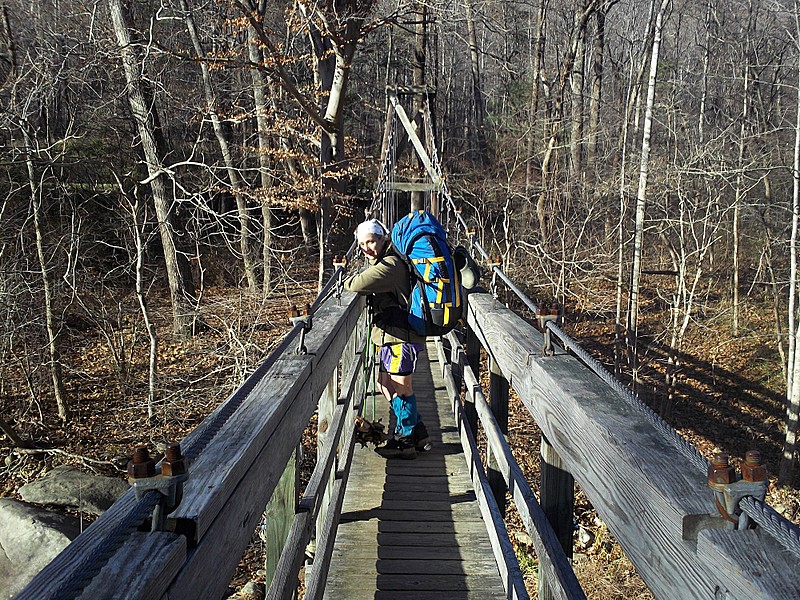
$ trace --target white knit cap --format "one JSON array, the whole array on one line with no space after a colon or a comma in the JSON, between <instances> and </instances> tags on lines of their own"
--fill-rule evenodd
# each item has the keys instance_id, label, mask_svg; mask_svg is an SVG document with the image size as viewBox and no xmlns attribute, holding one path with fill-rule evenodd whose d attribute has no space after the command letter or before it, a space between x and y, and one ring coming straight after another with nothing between
<instances>
[{"instance_id":1,"label":"white knit cap","mask_svg":"<svg viewBox=\"0 0 800 600\"><path fill-rule=\"evenodd\" d=\"M364 240L368 234L372 234L378 237L382 238L386 235L386 231L379 221L376 219L370 219L359 224L356 231L356 237L359 242Z\"/></svg>"}]
</instances>

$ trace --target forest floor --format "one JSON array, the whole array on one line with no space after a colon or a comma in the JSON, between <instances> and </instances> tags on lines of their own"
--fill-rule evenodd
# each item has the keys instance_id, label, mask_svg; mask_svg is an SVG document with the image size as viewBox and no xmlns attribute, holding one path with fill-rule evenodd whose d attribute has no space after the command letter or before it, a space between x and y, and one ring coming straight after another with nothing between
<instances>
[{"instance_id":1,"label":"forest floor","mask_svg":"<svg viewBox=\"0 0 800 600\"><path fill-rule=\"evenodd\" d=\"M168 335L170 314L165 299L152 303L161 333L158 388L153 418L147 418L147 341L133 303L112 328L108 320L75 316L65 323L64 338L67 390L74 416L67 425L61 425L47 389L48 374L43 367L4 370L2 380L3 403L0 416L44 452L33 454L15 450L4 437L0 438L0 496L16 497L19 486L39 478L56 465L68 463L99 474L122 477L134 447L143 444L157 451L170 441L181 440L215 407L228 396L257 358L266 356L288 329L287 306L307 303L314 297L314 277L298 280L286 275L266 303L231 288L214 288L205 290L202 331L188 342L171 342ZM782 444L783 380L769 311L755 305L743 315L744 329L736 338L718 321L701 322L690 335L671 424L707 457L720 450L739 460L749 448L760 450L771 473L776 472ZM580 489L576 500L575 571L589 599L649 599L650 593ZM538 479L538 429L512 393L509 437L515 456L534 487ZM613 363L613 322L602 316L567 312L565 328L606 365ZM513 507L508 514L509 530L531 591L536 587L536 559ZM231 583L231 591L249 581L263 581L264 551L256 534ZM662 315L655 304L644 311L645 362L663 366L663 345L655 333ZM772 485L767 500L793 522L800 523L800 495L795 487L779 489ZM638 391L643 399L655 405L661 400L662 379L658 368L650 368ZM301 468L306 477L313 466L315 445L313 421L303 441L308 450Z\"/></svg>"}]
</instances>

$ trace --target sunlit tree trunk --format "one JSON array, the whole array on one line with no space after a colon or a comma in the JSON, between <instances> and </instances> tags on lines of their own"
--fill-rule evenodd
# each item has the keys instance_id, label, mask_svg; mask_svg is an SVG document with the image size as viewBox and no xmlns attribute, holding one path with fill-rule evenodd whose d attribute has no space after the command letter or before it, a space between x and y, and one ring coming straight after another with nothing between
<instances>
[{"instance_id":1,"label":"sunlit tree trunk","mask_svg":"<svg viewBox=\"0 0 800 600\"><path fill-rule=\"evenodd\" d=\"M632 368L634 387L638 379L638 363L637 348L639 299L644 232L644 226L649 168L650 142L653 118L653 110L664 14L670 0L662 0L656 16L653 43L650 62L650 70L643 128L642 143L636 206L633 262L632 267L627 329L629 358Z\"/></svg>"},{"instance_id":2,"label":"sunlit tree trunk","mask_svg":"<svg viewBox=\"0 0 800 600\"><path fill-rule=\"evenodd\" d=\"M800 56L796 67L798 80L793 165L792 224L790 246L790 267L788 309L788 328L789 336L787 370L787 394L784 445L779 467L779 484L788 485L794 464L797 445L798 418L800 417L800 361L796 360L800 353L800 338L796 313L797 295L798 261L797 248L800 223ZM795 29L797 40L800 40L800 2L795 0Z\"/></svg>"}]
</instances>

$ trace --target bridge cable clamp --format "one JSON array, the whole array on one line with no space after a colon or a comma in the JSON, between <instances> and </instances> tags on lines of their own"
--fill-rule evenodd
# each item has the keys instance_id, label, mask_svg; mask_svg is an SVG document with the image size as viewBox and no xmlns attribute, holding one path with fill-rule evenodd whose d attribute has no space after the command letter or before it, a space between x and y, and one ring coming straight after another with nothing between
<instances>
[{"instance_id":1,"label":"bridge cable clamp","mask_svg":"<svg viewBox=\"0 0 800 600\"><path fill-rule=\"evenodd\" d=\"M713 491L715 504L721 516L727 523L729 529L746 529L750 523L750 519L741 509L739 505L742 499L749 496L763 502L766 496L767 487L769 483L766 468L761 462L760 452L751 450L747 452L745 460L742 464L742 475L738 474L733 466L729 466L729 458L727 454L719 453L712 459L708 469L708 485Z\"/></svg>"},{"instance_id":2,"label":"bridge cable clamp","mask_svg":"<svg viewBox=\"0 0 800 600\"><path fill-rule=\"evenodd\" d=\"M554 303L547 307L538 307L536 315L540 329L544 336L543 346L541 352L542 356L554 356L555 350L552 341L551 329L547 326L549 322L559 326L562 324L562 313L559 305Z\"/></svg>"},{"instance_id":3,"label":"bridge cable clamp","mask_svg":"<svg viewBox=\"0 0 800 600\"><path fill-rule=\"evenodd\" d=\"M313 315L309 304L305 304L301 312L294 304L289 310L289 320L295 327L299 322L303 326L300 332L298 346L295 352L298 355L309 353L305 344L305 334L312 329L313 323Z\"/></svg>"},{"instance_id":4,"label":"bridge cable clamp","mask_svg":"<svg viewBox=\"0 0 800 600\"><path fill-rule=\"evenodd\" d=\"M168 446L161 464L161 474L155 474L155 463L150 457L146 448L137 448L133 458L128 465L128 481L134 490L137 501L142 499L149 491L158 491L161 495L160 500L153 509L151 524L151 531L166 531L166 515L174 511L182 500L183 484L189 477L187 459L182 455L179 444L175 443Z\"/></svg>"},{"instance_id":5,"label":"bridge cable clamp","mask_svg":"<svg viewBox=\"0 0 800 600\"><path fill-rule=\"evenodd\" d=\"M487 259L487 265L492 272L492 279L490 285L490 289L493 299L493 309L496 309L496 304L498 299L497 282L498 271L502 266L502 258L499 256L493 256L489 255Z\"/></svg>"},{"instance_id":6,"label":"bridge cable clamp","mask_svg":"<svg viewBox=\"0 0 800 600\"><path fill-rule=\"evenodd\" d=\"M333 264L337 272L336 292L335 292L337 300L337 305L341 307L341 297L343 290L344 278L344 274L347 263L347 256L336 256L333 258Z\"/></svg>"}]
</instances>

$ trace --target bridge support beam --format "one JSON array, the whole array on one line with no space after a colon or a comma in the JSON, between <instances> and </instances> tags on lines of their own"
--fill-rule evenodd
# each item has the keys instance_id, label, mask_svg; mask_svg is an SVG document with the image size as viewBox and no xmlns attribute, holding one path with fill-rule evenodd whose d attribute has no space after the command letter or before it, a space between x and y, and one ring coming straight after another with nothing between
<instances>
[{"instance_id":1,"label":"bridge support beam","mask_svg":"<svg viewBox=\"0 0 800 600\"><path fill-rule=\"evenodd\" d=\"M509 414L508 404L509 396L509 383L500 370L495 360L490 357L489 403L495 419L503 435L507 437ZM498 469L497 462L492 455L491 447L487 445L487 477L500 513L505 517L506 498L507 486L503 475Z\"/></svg>"},{"instance_id":2,"label":"bridge support beam","mask_svg":"<svg viewBox=\"0 0 800 600\"><path fill-rule=\"evenodd\" d=\"M547 439L542 434L540 449L541 466L540 495L540 504L558 539L568 560L573 560L573 524L574 502L574 478L567 470L567 466ZM539 573L539 600L550 600L554 598L540 568Z\"/></svg>"},{"instance_id":3,"label":"bridge support beam","mask_svg":"<svg viewBox=\"0 0 800 600\"><path fill-rule=\"evenodd\" d=\"M474 374L477 381L480 381L480 368L481 364L480 357L481 344L479 339L471 327L467 327L465 343L465 351L466 359ZM468 392L465 396L465 402L464 407L466 420L474 434L477 430L478 416L474 401L474 395Z\"/></svg>"},{"instance_id":4,"label":"bridge support beam","mask_svg":"<svg viewBox=\"0 0 800 600\"><path fill-rule=\"evenodd\" d=\"M260 533L261 538L265 545L265 584L268 589L276 572L279 560L296 512L299 483L299 471L297 467L298 450L289 459L285 469L265 510L264 523Z\"/></svg>"}]
</instances>

